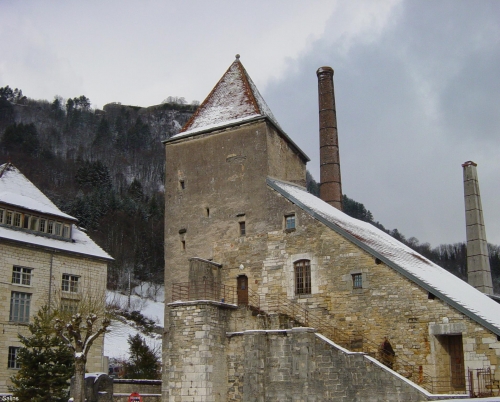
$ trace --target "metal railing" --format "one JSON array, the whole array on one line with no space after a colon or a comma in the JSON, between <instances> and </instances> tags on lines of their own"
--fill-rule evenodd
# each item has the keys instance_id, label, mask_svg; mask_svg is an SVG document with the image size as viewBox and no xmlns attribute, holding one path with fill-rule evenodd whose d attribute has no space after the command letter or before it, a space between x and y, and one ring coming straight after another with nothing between
<instances>
[{"instance_id":1,"label":"metal railing","mask_svg":"<svg viewBox=\"0 0 500 402\"><path fill-rule=\"evenodd\" d=\"M486 368L480 369L468 369L468 376L469 396L472 398L480 398L498 395L500 395L500 385L498 381L493 379L494 377L490 367Z\"/></svg>"},{"instance_id":2,"label":"metal railing","mask_svg":"<svg viewBox=\"0 0 500 402\"><path fill-rule=\"evenodd\" d=\"M284 315L292 319L298 324L305 326L314 327L318 332L334 342L348 350L363 352L379 361L396 372L430 392L434 392L439 389L448 388L449 379L444 379L441 381L424 372L422 366L406 361L398 356L393 352L386 350L376 343L361 335L349 335L335 327L330 323L328 319L317 315L313 313L303 306L296 302L291 301L287 297L278 295L271 295L266 298L268 309L267 313L275 313Z\"/></svg>"},{"instance_id":3,"label":"metal railing","mask_svg":"<svg viewBox=\"0 0 500 402\"><path fill-rule=\"evenodd\" d=\"M194 282L174 283L172 286L172 302L179 301L186 301L205 300L216 301L229 304L243 305L247 305L253 309L260 310L260 298L259 294L248 289L239 294L237 288L216 282L206 281Z\"/></svg>"},{"instance_id":4,"label":"metal railing","mask_svg":"<svg viewBox=\"0 0 500 402\"><path fill-rule=\"evenodd\" d=\"M236 288L215 282L205 281L201 281L199 282L192 282L176 283L172 285L172 302L179 301L188 301L205 300L216 301L231 304L237 304L237 297Z\"/></svg>"},{"instance_id":5,"label":"metal railing","mask_svg":"<svg viewBox=\"0 0 500 402\"><path fill-rule=\"evenodd\" d=\"M450 378L439 379L425 373L422 366L403 359L391 350L389 350L361 335L350 335L333 326L328 318L322 317L310 311L299 303L292 301L283 295L267 295L265 301L265 307L261 307L261 300L259 294L248 289L244 291L244 295L239 297L237 288L215 282L205 281L193 282L176 283L172 285L172 301L184 301L207 300L239 305L246 305L250 308L266 314L276 314L284 316L294 321L296 325L312 327L327 338L348 350L356 352L362 352L376 359L401 375L432 393L441 393L450 391Z\"/></svg>"}]
</instances>

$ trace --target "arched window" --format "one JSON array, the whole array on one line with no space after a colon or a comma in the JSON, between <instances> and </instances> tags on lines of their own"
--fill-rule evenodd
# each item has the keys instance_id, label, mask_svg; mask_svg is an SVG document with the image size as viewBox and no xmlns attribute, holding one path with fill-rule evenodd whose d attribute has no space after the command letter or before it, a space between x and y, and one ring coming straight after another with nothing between
<instances>
[{"instance_id":1,"label":"arched window","mask_svg":"<svg viewBox=\"0 0 500 402\"><path fill-rule=\"evenodd\" d=\"M294 263L295 279L295 294L311 294L311 279L310 260L299 260Z\"/></svg>"}]
</instances>

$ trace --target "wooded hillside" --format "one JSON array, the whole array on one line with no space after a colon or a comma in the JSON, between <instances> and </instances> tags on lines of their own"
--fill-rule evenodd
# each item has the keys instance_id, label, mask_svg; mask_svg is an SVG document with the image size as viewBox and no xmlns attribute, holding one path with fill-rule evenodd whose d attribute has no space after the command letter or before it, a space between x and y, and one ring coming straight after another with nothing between
<instances>
[{"instance_id":1,"label":"wooded hillside","mask_svg":"<svg viewBox=\"0 0 500 402\"><path fill-rule=\"evenodd\" d=\"M198 104L186 105L181 98L169 97L165 103L145 108L114 103L105 105L103 110L92 109L90 100L84 95L66 100L56 96L52 102L27 98L20 90L8 87L0 88L0 164L10 161L65 212L79 219L80 224L99 245L116 259L109 267L108 284L109 289L122 289L127 286L129 273L138 281L163 282L164 256L163 252L164 236L164 150L161 142L177 132L185 124L196 108ZM433 248L427 243L421 243L414 237L407 238L396 229L386 230L362 204L344 196L344 209L347 214L375 225L461 278L466 279L466 249L464 243L450 245L446 244ZM500 248L490 244L490 256L496 293L500 292ZM308 172L308 189L315 194L318 190L318 185Z\"/></svg>"}]
</instances>

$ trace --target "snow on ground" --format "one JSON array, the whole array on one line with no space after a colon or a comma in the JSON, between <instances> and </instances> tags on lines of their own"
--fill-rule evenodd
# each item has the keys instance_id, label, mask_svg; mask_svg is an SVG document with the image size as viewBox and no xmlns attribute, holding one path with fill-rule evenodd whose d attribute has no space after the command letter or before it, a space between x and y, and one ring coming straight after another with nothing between
<instances>
[{"instance_id":1,"label":"snow on ground","mask_svg":"<svg viewBox=\"0 0 500 402\"><path fill-rule=\"evenodd\" d=\"M113 319L109 328L109 332L105 334L104 347L104 355L111 359L126 360L129 358L129 346L127 342L129 336L135 336L138 332L145 339L147 344L152 348L161 352L161 348L162 342L161 335L154 333L148 335L137 329L133 321L125 320L122 321ZM107 291L107 302L119 305L123 309L127 309L130 311L139 311L146 317L156 322L156 325L163 327L164 317L163 318L164 307L164 303L145 299L135 295L131 296L130 310L127 308L128 304L128 297L117 292ZM163 294L156 300L163 300ZM139 294L141 289L136 289Z\"/></svg>"}]
</instances>

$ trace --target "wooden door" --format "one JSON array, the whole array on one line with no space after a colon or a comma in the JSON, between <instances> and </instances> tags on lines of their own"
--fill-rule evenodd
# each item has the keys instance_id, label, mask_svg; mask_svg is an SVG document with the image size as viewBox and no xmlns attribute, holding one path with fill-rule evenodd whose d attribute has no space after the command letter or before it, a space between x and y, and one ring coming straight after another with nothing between
<instances>
[{"instance_id":1,"label":"wooden door","mask_svg":"<svg viewBox=\"0 0 500 402\"><path fill-rule=\"evenodd\" d=\"M242 304L247 306L248 302L248 280L247 276L242 275L244 276L239 276L237 279L237 289L238 305Z\"/></svg>"},{"instance_id":2,"label":"wooden door","mask_svg":"<svg viewBox=\"0 0 500 402\"><path fill-rule=\"evenodd\" d=\"M465 390L465 377L464 358L462 336L460 335L456 335L452 336L447 336L448 340L448 350L450 358L450 362L451 384L454 389L459 390Z\"/></svg>"}]
</instances>

